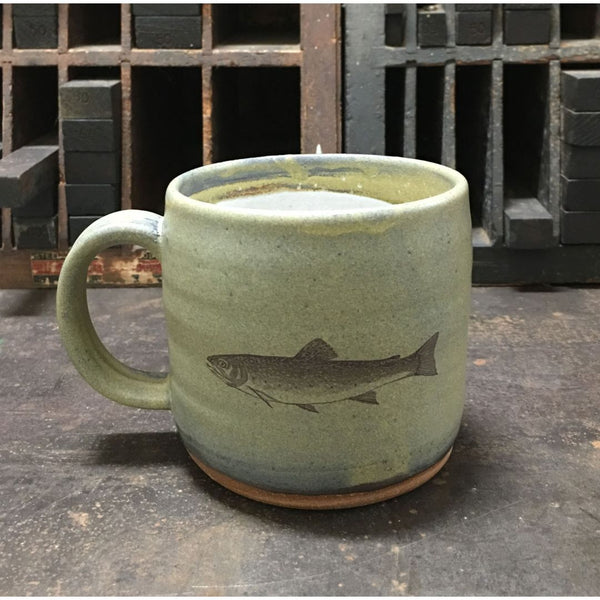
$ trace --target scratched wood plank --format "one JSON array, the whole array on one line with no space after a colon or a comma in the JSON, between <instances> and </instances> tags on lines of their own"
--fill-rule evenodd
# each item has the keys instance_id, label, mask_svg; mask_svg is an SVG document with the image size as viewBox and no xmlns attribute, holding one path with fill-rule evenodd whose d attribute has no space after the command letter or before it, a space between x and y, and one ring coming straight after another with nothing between
<instances>
[{"instance_id":1,"label":"scratched wood plank","mask_svg":"<svg viewBox=\"0 0 600 600\"><path fill-rule=\"evenodd\" d=\"M0 313L3 365L0 398L4 411L0 424L0 489L5 517L0 575L6 595L72 595L217 596L240 595L265 596L467 596L507 594L518 596L590 595L597 587L597 483L600 476L597 400L600 378L596 363L600 325L600 293L595 288L538 286L527 291L511 287L474 288L469 332L468 379L464 417L452 457L440 474L426 486L386 503L348 511L307 513L260 505L227 492L200 472L187 457L169 411L138 411L117 405L97 394L81 379L63 350L55 321L55 294L48 290L0 290ZM168 370L169 362L160 289L91 290L88 295L99 336L120 359L140 370ZM515 420L515 397L527 398L526 406Z\"/></svg>"}]
</instances>

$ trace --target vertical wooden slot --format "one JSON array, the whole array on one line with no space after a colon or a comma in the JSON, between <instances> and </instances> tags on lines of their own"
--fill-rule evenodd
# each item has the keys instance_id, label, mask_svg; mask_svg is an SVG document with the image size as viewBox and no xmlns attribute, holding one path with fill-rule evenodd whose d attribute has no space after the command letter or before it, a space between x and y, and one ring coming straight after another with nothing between
<instances>
[{"instance_id":1,"label":"vertical wooden slot","mask_svg":"<svg viewBox=\"0 0 600 600\"><path fill-rule=\"evenodd\" d=\"M70 4L69 9L69 44L70 48L86 46L121 46L121 8L119 4Z\"/></svg>"},{"instance_id":2,"label":"vertical wooden slot","mask_svg":"<svg viewBox=\"0 0 600 600\"><path fill-rule=\"evenodd\" d=\"M598 37L598 4L560 4L560 36L562 40L591 39Z\"/></svg>"},{"instance_id":3,"label":"vertical wooden slot","mask_svg":"<svg viewBox=\"0 0 600 600\"><path fill-rule=\"evenodd\" d=\"M491 66L487 65L477 66L457 66L456 71L456 167L468 180L473 227L482 227L482 221L485 191L487 158L489 154L489 126L490 112Z\"/></svg>"},{"instance_id":4,"label":"vertical wooden slot","mask_svg":"<svg viewBox=\"0 0 600 600\"><path fill-rule=\"evenodd\" d=\"M505 182L505 198L519 198L538 197L538 188L544 136L544 126L547 109L548 65L518 65L512 64L504 66L504 99L503 122Z\"/></svg>"},{"instance_id":5,"label":"vertical wooden slot","mask_svg":"<svg viewBox=\"0 0 600 600\"><path fill-rule=\"evenodd\" d=\"M549 153L546 134L549 124L549 65L514 65L505 65L504 80L504 122L503 126L505 187L504 192L504 241L506 246L519 249L534 249L550 247L556 243L553 218L547 207L549 198L547 166Z\"/></svg>"},{"instance_id":6,"label":"vertical wooden slot","mask_svg":"<svg viewBox=\"0 0 600 600\"><path fill-rule=\"evenodd\" d=\"M385 148L385 154L395 156L404 156L404 127L405 105L405 92L406 70L402 67L387 67L385 74L385 139L386 143Z\"/></svg>"},{"instance_id":7,"label":"vertical wooden slot","mask_svg":"<svg viewBox=\"0 0 600 600\"><path fill-rule=\"evenodd\" d=\"M444 84L445 78L443 66L419 67L417 73L417 103L416 126L416 158L439 163L442 157Z\"/></svg>"},{"instance_id":8,"label":"vertical wooden slot","mask_svg":"<svg viewBox=\"0 0 600 600\"><path fill-rule=\"evenodd\" d=\"M202 113L200 109L202 96L202 76L200 68L190 67L132 67L131 83L132 97L132 176L131 189L132 207L160 213L164 212L164 196L167 185L176 175L202 165ZM185 90L185 93L168 93L168 90Z\"/></svg>"},{"instance_id":9,"label":"vertical wooden slot","mask_svg":"<svg viewBox=\"0 0 600 600\"><path fill-rule=\"evenodd\" d=\"M213 16L213 38L215 46L225 45L270 44L275 45L298 44L300 40L300 4L217 4L212 6Z\"/></svg>"},{"instance_id":10,"label":"vertical wooden slot","mask_svg":"<svg viewBox=\"0 0 600 600\"><path fill-rule=\"evenodd\" d=\"M115 67L79 66L70 66L68 69L68 74L69 80L116 80L120 79L120 68L116 66Z\"/></svg>"},{"instance_id":11,"label":"vertical wooden slot","mask_svg":"<svg viewBox=\"0 0 600 600\"><path fill-rule=\"evenodd\" d=\"M11 228L10 224L11 220L11 213L10 209L0 207L0 249L11 246ZM7 146L5 138L10 136L10 126L8 121L5 117L4 106L5 108L5 101L0 104L0 115L2 115L0 122L2 125L2 145L0 149L0 156L4 156L7 152ZM0 87L3 91L3 95L6 99L6 92L4 89L4 83L10 84L4 73L10 73L11 69L10 65L4 65L0 72Z\"/></svg>"},{"instance_id":12,"label":"vertical wooden slot","mask_svg":"<svg viewBox=\"0 0 600 600\"><path fill-rule=\"evenodd\" d=\"M301 145L300 138L300 69L296 67L242 67L238 68L221 67L213 69L213 136L220 141L212 158L215 162L224 160L274 154L299 153Z\"/></svg>"},{"instance_id":13,"label":"vertical wooden slot","mask_svg":"<svg viewBox=\"0 0 600 600\"><path fill-rule=\"evenodd\" d=\"M13 151L43 135L52 132L57 132L58 104L58 75L56 67L13 67L13 112L12 135L12 147Z\"/></svg>"}]
</instances>

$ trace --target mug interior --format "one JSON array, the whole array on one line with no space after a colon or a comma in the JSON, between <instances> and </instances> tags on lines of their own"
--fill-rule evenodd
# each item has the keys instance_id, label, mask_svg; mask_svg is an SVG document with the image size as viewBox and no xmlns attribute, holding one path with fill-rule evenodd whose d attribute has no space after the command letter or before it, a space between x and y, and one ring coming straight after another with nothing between
<instances>
[{"instance_id":1,"label":"mug interior","mask_svg":"<svg viewBox=\"0 0 600 600\"><path fill-rule=\"evenodd\" d=\"M324 190L372 198L394 205L418 202L423 200L446 195L454 197L466 183L461 175L448 167L415 159L382 156L337 154L289 155L243 159L208 165L180 175L170 185L169 193L191 200L214 205L226 200L242 197L286 191L313 191Z\"/></svg>"}]
</instances>

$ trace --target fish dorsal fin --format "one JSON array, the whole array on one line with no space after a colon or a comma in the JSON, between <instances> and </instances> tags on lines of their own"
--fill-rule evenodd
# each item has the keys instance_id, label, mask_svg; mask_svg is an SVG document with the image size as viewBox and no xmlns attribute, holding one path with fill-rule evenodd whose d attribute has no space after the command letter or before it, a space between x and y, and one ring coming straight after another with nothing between
<instances>
[{"instance_id":1,"label":"fish dorsal fin","mask_svg":"<svg viewBox=\"0 0 600 600\"><path fill-rule=\"evenodd\" d=\"M294 358L306 361L328 361L337 358L337 354L331 346L323 340L319 338L315 338L307 344L296 354Z\"/></svg>"}]
</instances>

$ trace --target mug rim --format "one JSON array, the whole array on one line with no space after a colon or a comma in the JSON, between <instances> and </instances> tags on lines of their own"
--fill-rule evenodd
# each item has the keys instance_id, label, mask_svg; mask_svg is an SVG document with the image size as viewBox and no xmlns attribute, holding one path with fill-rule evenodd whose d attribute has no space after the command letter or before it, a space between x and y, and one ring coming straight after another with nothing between
<instances>
[{"instance_id":1,"label":"mug rim","mask_svg":"<svg viewBox=\"0 0 600 600\"><path fill-rule=\"evenodd\" d=\"M194 213L203 213L208 216L267 222L315 221L329 223L362 220L379 220L417 211L439 208L468 196L468 182L460 172L447 166L420 159L383 155L333 153L321 154L285 154L236 159L200 166L179 175L169 183L166 192L165 214L170 207L181 209ZM207 183L195 193L218 188L230 183L226 176L219 180L219 175L237 169L246 172L254 169L260 176L260 168L279 165L280 169L287 160L304 166L343 163L349 166L356 162L390 168L395 166L424 171L438 176L450 184L448 189L433 195L397 203L384 200L387 206L375 206L346 211L302 211L236 207L228 203L211 202L193 197L181 191L182 187L202 178L207 178ZM315 189L335 191L324 186ZM315 192L313 187L301 188ZM249 195L240 190L239 195ZM362 194L368 197L376 197L368 194ZM357 193L355 190L346 193Z\"/></svg>"}]
</instances>

